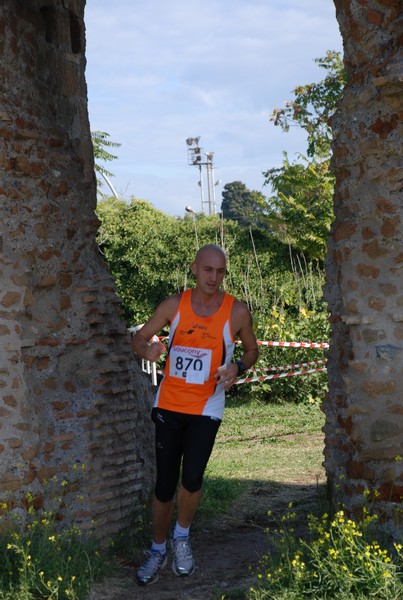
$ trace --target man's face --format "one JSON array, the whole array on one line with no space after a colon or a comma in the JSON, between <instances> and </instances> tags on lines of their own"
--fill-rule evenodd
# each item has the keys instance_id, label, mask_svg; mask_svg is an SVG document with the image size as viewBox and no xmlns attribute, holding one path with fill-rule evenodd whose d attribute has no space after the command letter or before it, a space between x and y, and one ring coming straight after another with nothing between
<instances>
[{"instance_id":1,"label":"man's face","mask_svg":"<svg viewBox=\"0 0 403 600\"><path fill-rule=\"evenodd\" d=\"M196 279L196 287L206 294L211 295L215 294L219 289L225 275L226 269L226 261L225 256L222 252L206 248L192 264L192 272Z\"/></svg>"}]
</instances>

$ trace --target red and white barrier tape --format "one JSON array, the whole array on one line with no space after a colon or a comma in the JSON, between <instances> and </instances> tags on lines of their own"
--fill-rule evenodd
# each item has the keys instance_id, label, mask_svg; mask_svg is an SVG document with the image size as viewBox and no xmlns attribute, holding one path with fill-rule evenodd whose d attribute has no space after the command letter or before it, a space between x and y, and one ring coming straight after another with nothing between
<instances>
[{"instance_id":1,"label":"red and white barrier tape","mask_svg":"<svg viewBox=\"0 0 403 600\"><path fill-rule=\"evenodd\" d=\"M267 346L283 347L304 348L319 348L324 349L329 347L329 343L305 342L293 342L271 341L265 341L257 340L258 345ZM168 336L160 336L159 339L162 340L168 339ZM237 339L236 343L241 343L241 341Z\"/></svg>"},{"instance_id":2,"label":"red and white barrier tape","mask_svg":"<svg viewBox=\"0 0 403 600\"><path fill-rule=\"evenodd\" d=\"M259 367L254 369L250 369L247 371L252 372L275 371L282 371L296 369L300 367L308 367L327 363L327 359L322 359L320 360L307 362L303 363L287 365L270 367Z\"/></svg>"},{"instance_id":3,"label":"red and white barrier tape","mask_svg":"<svg viewBox=\"0 0 403 600\"><path fill-rule=\"evenodd\" d=\"M258 341L258 345L267 346L289 347L314 348L328 348L330 344L326 343L306 342L292 342L270 341Z\"/></svg>"},{"instance_id":4,"label":"red and white barrier tape","mask_svg":"<svg viewBox=\"0 0 403 600\"><path fill-rule=\"evenodd\" d=\"M248 370L249 373L254 373L268 371L287 371L270 375L266 375L247 377L239 380L235 382L236 385L261 381L265 381L273 379L289 377L299 375L304 375L326 371L326 367L322 367L311 369L307 369L292 371L292 370L301 367L305 367L314 366L318 364L326 364L327 359L320 360L303 363L272 367L253 369ZM329 348L329 343L305 342L292 342L270 341L264 341L258 340L257 343L262 346L286 347L299 348L318 348L322 349ZM168 339L168 336L159 336L160 341ZM159 370L157 372L160 376L163 372ZM236 343L241 343L241 341L237 339Z\"/></svg>"},{"instance_id":5,"label":"red and white barrier tape","mask_svg":"<svg viewBox=\"0 0 403 600\"><path fill-rule=\"evenodd\" d=\"M235 382L236 385L247 383L262 381L273 379L288 377L299 375L304 375L321 372L326 370L326 367L321 367L321 368L305 370L297 371L293 371L275 374L266 376L254 377L247 378L241 379Z\"/></svg>"},{"instance_id":6,"label":"red and white barrier tape","mask_svg":"<svg viewBox=\"0 0 403 600\"><path fill-rule=\"evenodd\" d=\"M320 368L312 369L289 372L280 373L271 375L264 375L256 377L249 377L236 381L235 384L254 382L273 379L280 378L288 377L298 375L303 375L325 371L327 367L322 367ZM258 372L267 371L275 369L278 370L282 369L291 368L291 364L290 366L278 367L273 367L257 369L255 370L251 369L246 372L251 373ZM303 363L299 365L293 365L292 367L301 366L307 366L311 364L317 364L326 361L317 361L310 363ZM158 369L157 374L162 375L163 371Z\"/></svg>"}]
</instances>

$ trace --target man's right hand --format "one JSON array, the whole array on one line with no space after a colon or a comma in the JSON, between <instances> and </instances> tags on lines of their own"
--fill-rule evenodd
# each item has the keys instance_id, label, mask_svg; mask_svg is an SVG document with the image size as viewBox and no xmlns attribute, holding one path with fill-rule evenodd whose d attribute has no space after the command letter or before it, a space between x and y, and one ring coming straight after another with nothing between
<instances>
[{"instance_id":1,"label":"man's right hand","mask_svg":"<svg viewBox=\"0 0 403 600\"><path fill-rule=\"evenodd\" d=\"M131 339L131 343L133 351L141 358L152 362L156 362L165 351L166 353L166 349L164 345L159 339L157 335L153 335L148 341L142 334L140 329Z\"/></svg>"},{"instance_id":2,"label":"man's right hand","mask_svg":"<svg viewBox=\"0 0 403 600\"><path fill-rule=\"evenodd\" d=\"M153 336L153 337L149 343L145 353L145 359L155 363L165 351L166 353L166 349L164 345L157 336Z\"/></svg>"}]
</instances>

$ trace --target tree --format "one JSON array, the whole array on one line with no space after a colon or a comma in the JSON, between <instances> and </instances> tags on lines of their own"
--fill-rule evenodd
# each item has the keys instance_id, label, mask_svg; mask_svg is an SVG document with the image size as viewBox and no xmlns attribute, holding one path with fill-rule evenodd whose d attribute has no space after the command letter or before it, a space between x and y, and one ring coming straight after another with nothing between
<instances>
[{"instance_id":1,"label":"tree","mask_svg":"<svg viewBox=\"0 0 403 600\"><path fill-rule=\"evenodd\" d=\"M265 205L265 197L259 192L249 190L243 182L239 181L235 181L225 185L222 194L223 200L221 205L221 209L223 214L223 218L228 219L235 220L242 226L259 225L259 216L263 213Z\"/></svg>"},{"instance_id":2,"label":"tree","mask_svg":"<svg viewBox=\"0 0 403 600\"><path fill-rule=\"evenodd\" d=\"M98 242L100 249L109 264L115 279L119 296L121 296L126 320L129 326L141 323L151 315L157 304L167 296L179 290L182 284L181 273L177 273L177 254L178 227L176 219L156 209L149 202L132 198L131 202L109 198L98 203L97 212L102 224L99 231ZM182 259L186 262L186 256Z\"/></svg>"},{"instance_id":3,"label":"tree","mask_svg":"<svg viewBox=\"0 0 403 600\"><path fill-rule=\"evenodd\" d=\"M340 53L328 50L325 57L314 59L319 66L327 71L326 77L321 82L297 86L293 91L295 98L286 102L283 108L274 108L270 118L275 126L280 126L285 133L292 126L299 126L307 132L307 156L312 158L328 160L331 149L332 134L330 124L330 118L334 114L338 102L341 98L346 81L346 75Z\"/></svg>"},{"instance_id":4,"label":"tree","mask_svg":"<svg viewBox=\"0 0 403 600\"><path fill-rule=\"evenodd\" d=\"M111 177L114 175L96 161L110 162L118 158L118 157L108 152L106 148L118 147L122 144L109 140L109 134L101 131L93 131L91 134L95 162L94 164L95 172L103 175L107 177ZM97 175L97 189L101 196L104 196L101 190L104 183Z\"/></svg>"},{"instance_id":5,"label":"tree","mask_svg":"<svg viewBox=\"0 0 403 600\"><path fill-rule=\"evenodd\" d=\"M267 218L270 225L278 234L280 239L291 245L295 250L302 252L310 259L324 260L329 232L333 216L333 202L334 178L330 169L331 142L332 138L329 120L335 111L346 81L343 65L339 53L328 51L326 56L315 61L328 72L326 76L321 82L299 86L294 89L295 99L287 102L283 109L275 108L270 119L286 133L291 125L301 126L307 133L307 158L300 154L298 162L290 163L285 152L282 167L271 169L263 173L265 177L265 185L270 185L273 192L268 201Z\"/></svg>"},{"instance_id":6,"label":"tree","mask_svg":"<svg viewBox=\"0 0 403 600\"><path fill-rule=\"evenodd\" d=\"M269 200L268 220L273 231L276 231L282 241L290 245L296 250L302 253L309 259L323 260L326 252L328 235L333 218L332 200L334 185L334 178L329 169L329 161L309 161L301 156L302 163L289 164L288 155L284 154L283 167L271 169L265 173L266 179L266 184L270 184L275 193Z\"/></svg>"}]
</instances>

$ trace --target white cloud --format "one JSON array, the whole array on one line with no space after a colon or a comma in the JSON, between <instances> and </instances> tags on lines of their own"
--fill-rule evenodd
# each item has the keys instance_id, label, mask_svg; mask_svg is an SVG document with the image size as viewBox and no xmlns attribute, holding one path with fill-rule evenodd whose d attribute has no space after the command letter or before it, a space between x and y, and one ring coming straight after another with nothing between
<instances>
[{"instance_id":1,"label":"white cloud","mask_svg":"<svg viewBox=\"0 0 403 600\"><path fill-rule=\"evenodd\" d=\"M184 206L190 203L199 208L198 171L187 165L186 137L200 135L204 150L214 151L217 176L224 184L239 178L251 189L262 189L263 171L281 163L283 149L292 153L305 150L302 134L296 130L286 135L268 121L271 110L291 97L291 90L297 85L320 79L323 74L313 61L328 49L341 50L341 41L331 1L315 0L247 0L205 0L203 4L176 0L150 0L146 3L118 0L112 4L106 0L88 0L86 11L87 45L87 75L91 129L108 131L112 140L123 144L116 152L120 159L107 166L114 174L113 185L121 193L147 199L157 207L172 214L183 214ZM221 202L217 189L217 205Z\"/></svg>"}]
</instances>

